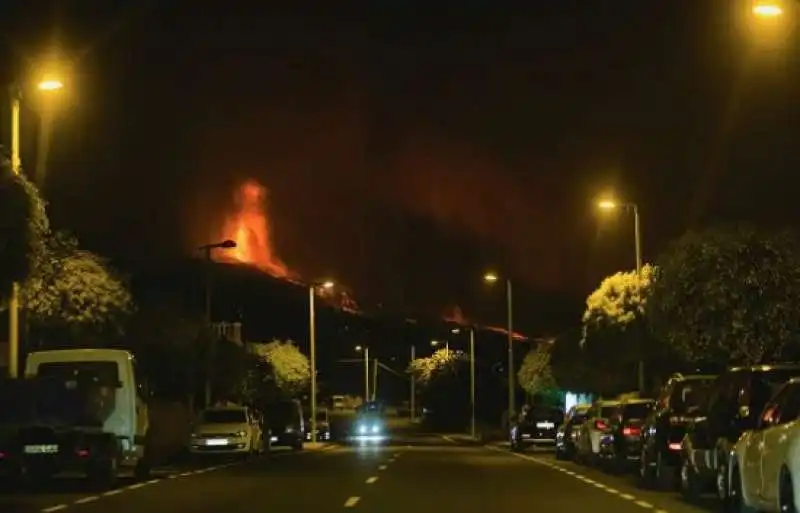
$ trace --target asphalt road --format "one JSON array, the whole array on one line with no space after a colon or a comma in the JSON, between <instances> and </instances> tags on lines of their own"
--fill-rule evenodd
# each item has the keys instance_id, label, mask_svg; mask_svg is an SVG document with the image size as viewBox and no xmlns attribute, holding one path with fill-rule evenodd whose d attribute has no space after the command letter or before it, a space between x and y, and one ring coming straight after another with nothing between
<instances>
[{"instance_id":1,"label":"asphalt road","mask_svg":"<svg viewBox=\"0 0 800 513\"><path fill-rule=\"evenodd\" d=\"M565 513L663 513L707 513L711 508L686 504L674 493L640 491L629 478L608 475L570 463L556 462L550 454L536 453L513 454L503 449L464 445L440 436L402 433L385 443L364 445L328 445L300 452L282 451L250 462L217 464L190 469L162 469L148 483L123 482L115 489L98 495L82 487L79 482L66 481L44 493L32 494L7 490L0 492L0 513L56 512L82 513L261 513L268 511L283 513L327 512L346 510L380 513L420 513L448 511L463 513L478 513L519 509Z\"/></svg>"}]
</instances>

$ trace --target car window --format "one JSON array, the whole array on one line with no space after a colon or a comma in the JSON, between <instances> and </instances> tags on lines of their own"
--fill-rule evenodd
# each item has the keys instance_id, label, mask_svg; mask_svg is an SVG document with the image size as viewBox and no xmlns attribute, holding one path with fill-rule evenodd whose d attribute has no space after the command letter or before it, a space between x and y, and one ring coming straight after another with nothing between
<instances>
[{"instance_id":1,"label":"car window","mask_svg":"<svg viewBox=\"0 0 800 513\"><path fill-rule=\"evenodd\" d=\"M766 428L790 422L797 419L800 412L800 383L788 383L781 387L775 396L768 401L761 415L759 424L762 428Z\"/></svg>"},{"instance_id":2,"label":"car window","mask_svg":"<svg viewBox=\"0 0 800 513\"><path fill-rule=\"evenodd\" d=\"M626 404L623 409L623 417L626 419L645 419L650 411L652 403L648 402L644 402L640 403L634 403Z\"/></svg>"},{"instance_id":3,"label":"car window","mask_svg":"<svg viewBox=\"0 0 800 513\"><path fill-rule=\"evenodd\" d=\"M599 416L599 417L608 419L609 418L614 415L615 412L617 408L617 405L607 405L600 407Z\"/></svg>"},{"instance_id":4,"label":"car window","mask_svg":"<svg viewBox=\"0 0 800 513\"><path fill-rule=\"evenodd\" d=\"M207 410L202 413L202 422L212 424L243 423L247 423L247 417L245 411L240 409L221 409L217 410Z\"/></svg>"},{"instance_id":5,"label":"car window","mask_svg":"<svg viewBox=\"0 0 800 513\"><path fill-rule=\"evenodd\" d=\"M669 392L669 404L673 412L680 415L686 413L691 409L695 407L701 406L704 399L709 392L711 386L712 380L696 379L676 382Z\"/></svg>"}]
</instances>

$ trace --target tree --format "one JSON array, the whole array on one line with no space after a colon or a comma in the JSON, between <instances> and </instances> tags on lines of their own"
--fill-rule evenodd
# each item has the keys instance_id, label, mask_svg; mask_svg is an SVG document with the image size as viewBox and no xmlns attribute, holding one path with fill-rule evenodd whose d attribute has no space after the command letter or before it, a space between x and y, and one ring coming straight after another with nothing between
<instances>
[{"instance_id":1,"label":"tree","mask_svg":"<svg viewBox=\"0 0 800 513\"><path fill-rule=\"evenodd\" d=\"M50 230L44 202L35 186L22 174L16 175L12 172L8 159L0 156L0 221L0 300L6 300L12 282L25 282L46 250L46 241Z\"/></svg>"},{"instance_id":2,"label":"tree","mask_svg":"<svg viewBox=\"0 0 800 513\"><path fill-rule=\"evenodd\" d=\"M276 340L266 344L253 344L253 352L257 359L254 363L258 366L251 371L256 373L255 378L260 385L273 385L275 390L285 397L295 397L304 391L309 384L311 375L309 360L292 341L282 341Z\"/></svg>"},{"instance_id":3,"label":"tree","mask_svg":"<svg viewBox=\"0 0 800 513\"><path fill-rule=\"evenodd\" d=\"M62 343L108 343L122 336L125 322L133 311L133 300L125 284L108 266L102 258L91 252L79 250L76 239L60 232L49 238L42 255L29 278L22 286L21 301L30 322L39 333L60 338Z\"/></svg>"},{"instance_id":4,"label":"tree","mask_svg":"<svg viewBox=\"0 0 800 513\"><path fill-rule=\"evenodd\" d=\"M469 361L468 356L462 351L446 349L437 350L432 356L425 358L419 358L411 362L408 370L420 385L419 396L421 404L431 411L426 416L426 422L432 427L439 429L451 429L462 428L469 417L469 376L464 368Z\"/></svg>"},{"instance_id":5,"label":"tree","mask_svg":"<svg viewBox=\"0 0 800 513\"><path fill-rule=\"evenodd\" d=\"M541 343L535 348L528 352L524 358L517 375L519 384L529 395L533 396L555 387L556 383L552 371L551 362L552 346L548 343Z\"/></svg>"},{"instance_id":6,"label":"tree","mask_svg":"<svg viewBox=\"0 0 800 513\"><path fill-rule=\"evenodd\" d=\"M684 234L658 261L658 270L649 300L648 317L654 334L687 359L694 362L733 363L751 364L797 357L796 338L800 328L800 254L797 241L789 234L761 233L750 227L738 226Z\"/></svg>"},{"instance_id":7,"label":"tree","mask_svg":"<svg viewBox=\"0 0 800 513\"><path fill-rule=\"evenodd\" d=\"M416 380L422 385L430 385L438 378L444 375L449 375L456 374L460 363L468 361L467 355L462 351L453 351L449 349L440 349L433 353L430 357L418 358L412 361L409 366L409 371Z\"/></svg>"}]
</instances>

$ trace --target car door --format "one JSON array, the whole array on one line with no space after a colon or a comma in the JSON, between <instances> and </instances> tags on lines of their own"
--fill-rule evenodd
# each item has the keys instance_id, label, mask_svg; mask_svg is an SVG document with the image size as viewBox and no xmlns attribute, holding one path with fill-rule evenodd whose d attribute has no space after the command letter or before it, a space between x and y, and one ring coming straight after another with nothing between
<instances>
[{"instance_id":1,"label":"car door","mask_svg":"<svg viewBox=\"0 0 800 513\"><path fill-rule=\"evenodd\" d=\"M761 451L760 480L761 496L764 501L770 503L777 503L778 487L781 469L786 458L787 449L791 440L791 433L794 421L800 412L800 383L790 382L783 386L770 403L777 405L777 414L772 413L770 420L771 424L765 425L761 432ZM760 421L764 422L768 411L766 407Z\"/></svg>"},{"instance_id":2,"label":"car door","mask_svg":"<svg viewBox=\"0 0 800 513\"><path fill-rule=\"evenodd\" d=\"M769 401L761 413L756 429L745 434L743 454L741 465L742 487L746 489L747 495L752 500L763 498L763 490L762 461L765 449L765 434L775 425L780 414L780 401L783 397L780 392L773 400Z\"/></svg>"}]
</instances>

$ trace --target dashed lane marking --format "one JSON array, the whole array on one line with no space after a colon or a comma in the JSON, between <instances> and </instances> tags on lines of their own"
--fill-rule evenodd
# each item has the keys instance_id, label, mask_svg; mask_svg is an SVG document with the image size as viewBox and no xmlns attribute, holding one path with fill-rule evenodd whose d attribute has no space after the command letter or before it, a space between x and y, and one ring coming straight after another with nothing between
<instances>
[{"instance_id":1,"label":"dashed lane marking","mask_svg":"<svg viewBox=\"0 0 800 513\"><path fill-rule=\"evenodd\" d=\"M375 483L378 479L378 477L376 476L371 476L373 477L369 477L366 481L366 484L371 484Z\"/></svg>"},{"instance_id":2,"label":"dashed lane marking","mask_svg":"<svg viewBox=\"0 0 800 513\"><path fill-rule=\"evenodd\" d=\"M612 495L615 495L624 500L630 501L644 509L653 510L653 513L670 513L662 509L657 509L653 504L639 499L635 496L610 487L592 479L570 470L560 465L552 463L543 459L522 454L511 452L498 447L489 446L485 446L487 449L507 454L536 463L561 472L585 483L591 485Z\"/></svg>"},{"instance_id":3,"label":"dashed lane marking","mask_svg":"<svg viewBox=\"0 0 800 513\"><path fill-rule=\"evenodd\" d=\"M88 496L82 498L75 501L74 500L74 504L84 504L96 501L101 497L95 496Z\"/></svg>"},{"instance_id":4,"label":"dashed lane marking","mask_svg":"<svg viewBox=\"0 0 800 513\"><path fill-rule=\"evenodd\" d=\"M388 465L381 465L377 468L379 468L379 470L386 470L387 466Z\"/></svg>"},{"instance_id":5,"label":"dashed lane marking","mask_svg":"<svg viewBox=\"0 0 800 513\"><path fill-rule=\"evenodd\" d=\"M115 490L110 490L101 494L104 496L111 496L121 494L123 491L123 489L113 489Z\"/></svg>"},{"instance_id":6,"label":"dashed lane marking","mask_svg":"<svg viewBox=\"0 0 800 513\"><path fill-rule=\"evenodd\" d=\"M66 509L68 505L64 504L61 504L49 507L48 507L41 510L42 513L50 513Z\"/></svg>"},{"instance_id":7,"label":"dashed lane marking","mask_svg":"<svg viewBox=\"0 0 800 513\"><path fill-rule=\"evenodd\" d=\"M353 497L350 497L345 501L344 506L346 508L350 508L355 506L360 501L360 497L356 496L351 496Z\"/></svg>"}]
</instances>

